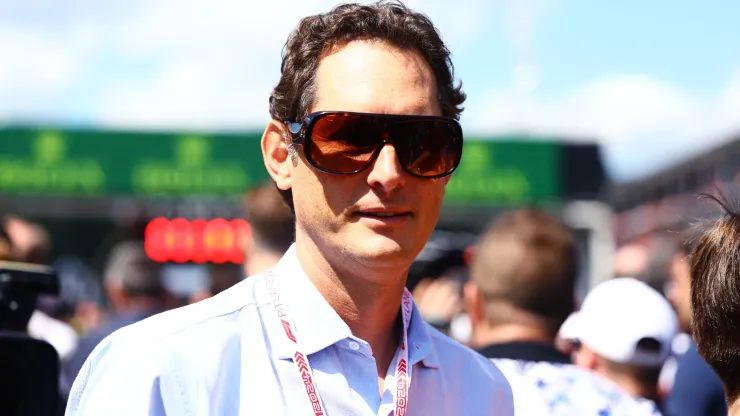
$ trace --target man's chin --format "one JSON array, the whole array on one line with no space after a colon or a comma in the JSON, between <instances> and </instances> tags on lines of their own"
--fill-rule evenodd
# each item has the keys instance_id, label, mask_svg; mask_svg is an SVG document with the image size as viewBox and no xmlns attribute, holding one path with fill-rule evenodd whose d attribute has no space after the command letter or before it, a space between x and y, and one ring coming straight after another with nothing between
<instances>
[{"instance_id":1,"label":"man's chin","mask_svg":"<svg viewBox=\"0 0 740 416\"><path fill-rule=\"evenodd\" d=\"M418 253L413 249L408 235L404 236L386 235L370 232L352 239L352 246L345 249L352 251L354 255L358 258L379 266L384 264L403 263L411 261L415 258Z\"/></svg>"}]
</instances>

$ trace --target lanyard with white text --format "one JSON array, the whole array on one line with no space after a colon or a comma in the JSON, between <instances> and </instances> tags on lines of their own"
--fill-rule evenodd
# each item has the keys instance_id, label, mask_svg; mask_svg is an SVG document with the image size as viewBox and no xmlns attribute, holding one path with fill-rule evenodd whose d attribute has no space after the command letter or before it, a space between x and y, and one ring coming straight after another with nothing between
<instances>
[{"instance_id":1,"label":"lanyard with white text","mask_svg":"<svg viewBox=\"0 0 740 416\"><path fill-rule=\"evenodd\" d=\"M273 305L287 337L295 347L293 358L311 404L314 415L318 416L327 415L320 399L307 356L302 351L302 344L298 337L293 319L289 314L286 306L283 302L274 280L273 273L269 272L266 277L266 284L268 292L271 296ZM403 334L400 350L400 354L395 371L396 391L394 400L395 406L394 416L405 416L408 402L408 392L411 379L411 369L408 365L408 344L407 333L411 315L412 299L410 292L404 289L401 305L402 312Z\"/></svg>"}]
</instances>

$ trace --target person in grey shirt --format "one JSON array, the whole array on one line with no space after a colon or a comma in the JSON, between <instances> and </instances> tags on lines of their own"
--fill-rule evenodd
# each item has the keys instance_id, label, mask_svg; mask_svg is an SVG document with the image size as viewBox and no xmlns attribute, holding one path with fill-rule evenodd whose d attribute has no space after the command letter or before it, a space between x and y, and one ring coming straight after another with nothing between
<instances>
[{"instance_id":1,"label":"person in grey shirt","mask_svg":"<svg viewBox=\"0 0 740 416\"><path fill-rule=\"evenodd\" d=\"M405 285L408 269L428 239L439 218L445 188L462 155L462 131L458 122L464 95L454 81L450 54L429 18L395 1L367 5L343 4L326 13L304 18L289 38L284 51L282 75L270 98L271 120L260 141L266 169L296 215L296 242L273 269L247 279L211 298L122 329L102 342L90 357L74 384L66 415L371 415L420 416L425 415L513 416L512 391L506 379L493 363L432 328L421 318Z\"/></svg>"}]
</instances>

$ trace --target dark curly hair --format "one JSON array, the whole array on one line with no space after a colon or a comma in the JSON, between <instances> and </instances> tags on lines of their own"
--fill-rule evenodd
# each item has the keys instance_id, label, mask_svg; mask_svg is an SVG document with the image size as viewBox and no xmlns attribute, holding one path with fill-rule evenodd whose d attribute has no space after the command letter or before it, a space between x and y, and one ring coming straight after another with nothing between
<instances>
[{"instance_id":1,"label":"dark curly hair","mask_svg":"<svg viewBox=\"0 0 740 416\"><path fill-rule=\"evenodd\" d=\"M269 100L271 118L282 121L297 121L303 119L309 112L315 98L315 75L321 58L325 52L335 47L357 40L380 40L401 49L419 51L435 75L438 98L443 116L459 119L466 96L463 92L461 83L455 84L454 70L449 51L432 22L426 15L412 10L399 1L381 1L370 5L352 4L339 5L329 12L303 18L288 39L282 52L281 78L273 90ZM292 211L294 210L291 190L281 191L281 195Z\"/></svg>"}]
</instances>

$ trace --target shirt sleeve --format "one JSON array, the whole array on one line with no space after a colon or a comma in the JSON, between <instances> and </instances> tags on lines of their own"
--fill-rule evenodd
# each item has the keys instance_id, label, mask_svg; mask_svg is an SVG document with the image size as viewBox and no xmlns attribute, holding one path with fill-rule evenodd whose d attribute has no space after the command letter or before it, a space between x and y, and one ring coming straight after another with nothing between
<instances>
[{"instance_id":1,"label":"shirt sleeve","mask_svg":"<svg viewBox=\"0 0 740 416\"><path fill-rule=\"evenodd\" d=\"M481 392L480 394L484 395L489 394L491 401L491 409L496 409L494 414L498 416L514 416L515 412L516 399L516 395L514 391L515 386L511 382L502 370L492 361L484 357L480 356L482 366L488 370L492 381L493 385L489 392ZM517 408L517 414L520 414L518 410Z\"/></svg>"},{"instance_id":2,"label":"shirt sleeve","mask_svg":"<svg viewBox=\"0 0 740 416\"><path fill-rule=\"evenodd\" d=\"M168 411L165 407L159 370L160 366L157 362L156 354L146 353L142 347L128 347L124 345L118 346L108 337L99 344L84 363L72 386L65 413L66 416L133 415L165 416L177 414Z\"/></svg>"}]
</instances>

